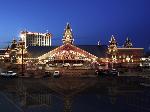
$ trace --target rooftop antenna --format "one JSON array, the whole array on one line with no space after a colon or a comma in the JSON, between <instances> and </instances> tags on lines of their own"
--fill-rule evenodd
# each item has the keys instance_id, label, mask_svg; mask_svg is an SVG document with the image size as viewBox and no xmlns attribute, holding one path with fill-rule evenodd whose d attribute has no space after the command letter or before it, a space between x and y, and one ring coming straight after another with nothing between
<instances>
[{"instance_id":1,"label":"rooftop antenna","mask_svg":"<svg viewBox=\"0 0 150 112\"><path fill-rule=\"evenodd\" d=\"M99 39L98 44L99 47L101 44Z\"/></svg>"}]
</instances>

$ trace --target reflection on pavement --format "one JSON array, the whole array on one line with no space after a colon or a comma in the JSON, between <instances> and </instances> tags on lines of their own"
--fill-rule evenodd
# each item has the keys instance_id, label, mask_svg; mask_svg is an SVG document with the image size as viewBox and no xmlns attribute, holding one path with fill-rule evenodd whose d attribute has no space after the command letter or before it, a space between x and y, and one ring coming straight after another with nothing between
<instances>
[{"instance_id":1,"label":"reflection on pavement","mask_svg":"<svg viewBox=\"0 0 150 112\"><path fill-rule=\"evenodd\" d=\"M45 112L51 111L52 112L84 112L82 111L91 112L91 111L98 112L102 111L105 112L110 112L114 111L121 112L129 112L127 111L136 112L146 112L150 111L150 106L149 108L150 100L150 94L149 96L150 91L148 87L145 87L139 84L144 81L144 79L134 78L115 78L117 79L111 78L106 79L90 78L63 78L55 79L51 78L47 79L23 79L19 78L17 79L0 79L0 110L3 110L3 112L36 112L40 111Z\"/></svg>"}]
</instances>

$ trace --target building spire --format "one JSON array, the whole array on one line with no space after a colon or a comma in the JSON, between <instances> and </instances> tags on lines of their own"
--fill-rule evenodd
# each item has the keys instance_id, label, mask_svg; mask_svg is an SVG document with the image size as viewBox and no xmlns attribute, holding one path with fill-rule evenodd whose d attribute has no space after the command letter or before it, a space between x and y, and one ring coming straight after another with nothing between
<instances>
[{"instance_id":1,"label":"building spire","mask_svg":"<svg viewBox=\"0 0 150 112\"><path fill-rule=\"evenodd\" d=\"M12 44L16 44L17 42L16 37L13 37Z\"/></svg>"},{"instance_id":2,"label":"building spire","mask_svg":"<svg viewBox=\"0 0 150 112\"><path fill-rule=\"evenodd\" d=\"M10 45L11 49L15 49L17 46L17 40L14 38L16 37L14 37L11 43L11 47Z\"/></svg>"},{"instance_id":3,"label":"building spire","mask_svg":"<svg viewBox=\"0 0 150 112\"><path fill-rule=\"evenodd\" d=\"M117 47L117 43L115 38L113 34L111 37L111 40L109 41L109 45L116 45Z\"/></svg>"},{"instance_id":4,"label":"building spire","mask_svg":"<svg viewBox=\"0 0 150 112\"><path fill-rule=\"evenodd\" d=\"M131 40L127 37L125 42L123 46L125 48L132 48L133 46Z\"/></svg>"},{"instance_id":5,"label":"building spire","mask_svg":"<svg viewBox=\"0 0 150 112\"><path fill-rule=\"evenodd\" d=\"M73 38L72 30L69 23L67 21L67 24L64 32L62 42L63 40L63 44L68 44L66 43L73 44L74 39Z\"/></svg>"},{"instance_id":6,"label":"building spire","mask_svg":"<svg viewBox=\"0 0 150 112\"><path fill-rule=\"evenodd\" d=\"M98 42L98 46L102 45L101 44L100 39Z\"/></svg>"},{"instance_id":7,"label":"building spire","mask_svg":"<svg viewBox=\"0 0 150 112\"><path fill-rule=\"evenodd\" d=\"M70 26L69 22L67 22L66 29L71 29Z\"/></svg>"},{"instance_id":8,"label":"building spire","mask_svg":"<svg viewBox=\"0 0 150 112\"><path fill-rule=\"evenodd\" d=\"M108 50L109 54L113 55L111 56L116 55L117 51L117 43L115 38L112 34L111 39L109 42Z\"/></svg>"}]
</instances>

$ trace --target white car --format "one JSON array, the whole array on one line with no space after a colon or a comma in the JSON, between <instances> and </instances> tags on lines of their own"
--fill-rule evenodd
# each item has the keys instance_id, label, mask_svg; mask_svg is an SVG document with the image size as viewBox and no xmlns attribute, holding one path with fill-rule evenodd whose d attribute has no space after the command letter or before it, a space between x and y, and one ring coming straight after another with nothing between
<instances>
[{"instance_id":1,"label":"white car","mask_svg":"<svg viewBox=\"0 0 150 112\"><path fill-rule=\"evenodd\" d=\"M60 75L60 71L54 71L53 76L54 77L59 77Z\"/></svg>"},{"instance_id":2,"label":"white car","mask_svg":"<svg viewBox=\"0 0 150 112\"><path fill-rule=\"evenodd\" d=\"M80 67L84 65L81 63L79 64L73 64L73 66Z\"/></svg>"},{"instance_id":3,"label":"white car","mask_svg":"<svg viewBox=\"0 0 150 112\"><path fill-rule=\"evenodd\" d=\"M52 64L48 64L49 67L54 67L56 65Z\"/></svg>"},{"instance_id":4,"label":"white car","mask_svg":"<svg viewBox=\"0 0 150 112\"><path fill-rule=\"evenodd\" d=\"M69 67L71 65L68 63L64 63L63 66L65 67Z\"/></svg>"},{"instance_id":5,"label":"white car","mask_svg":"<svg viewBox=\"0 0 150 112\"><path fill-rule=\"evenodd\" d=\"M4 76L9 77L9 76L12 77L17 75L18 74L12 71L8 71L6 72L2 72L0 75L0 76Z\"/></svg>"}]
</instances>

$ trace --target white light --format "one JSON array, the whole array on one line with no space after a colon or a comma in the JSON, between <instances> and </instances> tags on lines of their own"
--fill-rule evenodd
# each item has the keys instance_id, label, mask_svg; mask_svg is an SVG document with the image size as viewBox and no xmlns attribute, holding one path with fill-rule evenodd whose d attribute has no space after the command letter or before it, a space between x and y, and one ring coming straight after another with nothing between
<instances>
[{"instance_id":1,"label":"white light","mask_svg":"<svg viewBox=\"0 0 150 112\"><path fill-rule=\"evenodd\" d=\"M145 61L147 59L145 58L141 58L142 61Z\"/></svg>"},{"instance_id":2,"label":"white light","mask_svg":"<svg viewBox=\"0 0 150 112\"><path fill-rule=\"evenodd\" d=\"M130 59L127 55L126 61L127 60L128 63L130 61Z\"/></svg>"}]
</instances>

